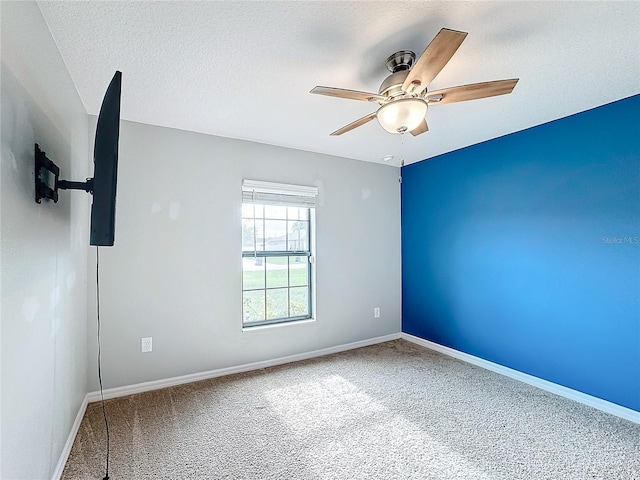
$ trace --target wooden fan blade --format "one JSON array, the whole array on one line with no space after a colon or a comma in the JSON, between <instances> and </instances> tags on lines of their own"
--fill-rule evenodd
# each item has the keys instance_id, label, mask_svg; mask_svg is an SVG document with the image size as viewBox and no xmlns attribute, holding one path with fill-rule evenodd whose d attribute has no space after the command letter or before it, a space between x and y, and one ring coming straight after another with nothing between
<instances>
[{"instance_id":1,"label":"wooden fan blade","mask_svg":"<svg viewBox=\"0 0 640 480\"><path fill-rule=\"evenodd\" d=\"M310 93L336 97L364 101L370 101L383 102L387 99L380 95L371 93L331 87L317 86L310 91Z\"/></svg>"},{"instance_id":2,"label":"wooden fan blade","mask_svg":"<svg viewBox=\"0 0 640 480\"><path fill-rule=\"evenodd\" d=\"M509 79L507 80L502 80L485 82L460 86L447 88L439 90L428 92L426 96L429 105L433 105L451 103L471 100L507 94L511 93L519 79Z\"/></svg>"},{"instance_id":3,"label":"wooden fan blade","mask_svg":"<svg viewBox=\"0 0 640 480\"><path fill-rule=\"evenodd\" d=\"M420 125L414 129L409 132L414 136L415 136L419 135L428 131L428 126L426 120L427 119L423 119Z\"/></svg>"},{"instance_id":4,"label":"wooden fan blade","mask_svg":"<svg viewBox=\"0 0 640 480\"><path fill-rule=\"evenodd\" d=\"M417 93L424 91L431 82L448 62L457 50L466 37L468 33L443 28L434 38L427 47L410 71L402 86L402 90L406 92L413 83L415 85L414 90Z\"/></svg>"},{"instance_id":5,"label":"wooden fan blade","mask_svg":"<svg viewBox=\"0 0 640 480\"><path fill-rule=\"evenodd\" d=\"M353 122L341 128L330 134L330 136L337 136L347 132L367 123L376 117L376 112L374 112Z\"/></svg>"}]
</instances>

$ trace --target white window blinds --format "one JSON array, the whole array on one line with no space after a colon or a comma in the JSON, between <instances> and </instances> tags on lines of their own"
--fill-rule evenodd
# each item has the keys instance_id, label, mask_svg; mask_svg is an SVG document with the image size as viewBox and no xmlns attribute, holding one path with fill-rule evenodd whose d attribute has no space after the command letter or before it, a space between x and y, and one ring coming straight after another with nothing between
<instances>
[{"instance_id":1,"label":"white window blinds","mask_svg":"<svg viewBox=\"0 0 640 480\"><path fill-rule=\"evenodd\" d=\"M316 204L316 197L318 193L317 187L284 184L250 180L244 180L242 188L243 196L243 203L248 203L309 208L314 208Z\"/></svg>"}]
</instances>

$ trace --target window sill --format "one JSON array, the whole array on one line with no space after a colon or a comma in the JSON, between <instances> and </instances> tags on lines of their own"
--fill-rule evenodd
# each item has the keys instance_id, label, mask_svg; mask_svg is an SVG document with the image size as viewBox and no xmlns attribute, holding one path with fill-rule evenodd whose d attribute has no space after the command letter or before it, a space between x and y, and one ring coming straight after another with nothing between
<instances>
[{"instance_id":1,"label":"window sill","mask_svg":"<svg viewBox=\"0 0 640 480\"><path fill-rule=\"evenodd\" d=\"M264 325L248 326L243 326L242 329L243 332L252 332L264 330L269 329L285 327L290 326L314 323L316 322L316 318L311 318L307 319L297 320L291 321Z\"/></svg>"}]
</instances>

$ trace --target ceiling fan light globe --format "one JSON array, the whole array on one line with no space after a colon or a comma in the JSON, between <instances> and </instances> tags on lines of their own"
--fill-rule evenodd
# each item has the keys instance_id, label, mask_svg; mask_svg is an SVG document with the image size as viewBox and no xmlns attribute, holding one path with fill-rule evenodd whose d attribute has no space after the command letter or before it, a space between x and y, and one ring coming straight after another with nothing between
<instances>
[{"instance_id":1,"label":"ceiling fan light globe","mask_svg":"<svg viewBox=\"0 0 640 480\"><path fill-rule=\"evenodd\" d=\"M418 127L425 117L427 110L427 104L424 100L416 98L408 98L395 100L384 105L379 108L376 115L381 126L389 133L402 133L413 130Z\"/></svg>"}]
</instances>

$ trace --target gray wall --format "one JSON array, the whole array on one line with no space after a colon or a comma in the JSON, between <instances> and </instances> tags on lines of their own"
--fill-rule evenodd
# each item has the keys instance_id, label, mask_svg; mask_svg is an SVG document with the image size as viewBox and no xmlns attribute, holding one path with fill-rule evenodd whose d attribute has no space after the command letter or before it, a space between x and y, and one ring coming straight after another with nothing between
<instances>
[{"instance_id":1,"label":"gray wall","mask_svg":"<svg viewBox=\"0 0 640 480\"><path fill-rule=\"evenodd\" d=\"M259 144L122 121L120 136L120 153L115 247L100 249L103 381L105 388L121 386L276 358L399 332L401 319L400 220L398 168ZM317 321L242 332L240 187L244 178L319 187L319 204L316 210L317 242ZM96 391L95 342L89 342L89 389ZM140 354L140 337L153 336L153 353ZM95 338L95 322L89 322L89 338ZM381 307L381 318L373 319L373 307ZM89 291L90 318L94 293ZM95 290L95 281L90 279L90 289Z\"/></svg>"},{"instance_id":2,"label":"gray wall","mask_svg":"<svg viewBox=\"0 0 640 480\"><path fill-rule=\"evenodd\" d=\"M5 479L42 479L51 477L86 393L86 322L88 219L89 196L79 192L63 192L59 203L38 205L34 202L33 159L34 142L38 142L49 157L58 163L67 178L83 180L88 174L88 117L36 4L31 2L1 2L1 187L0 193L1 327L1 457L0 478Z\"/></svg>"}]
</instances>

